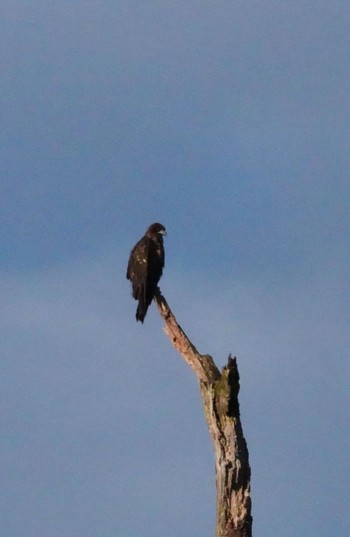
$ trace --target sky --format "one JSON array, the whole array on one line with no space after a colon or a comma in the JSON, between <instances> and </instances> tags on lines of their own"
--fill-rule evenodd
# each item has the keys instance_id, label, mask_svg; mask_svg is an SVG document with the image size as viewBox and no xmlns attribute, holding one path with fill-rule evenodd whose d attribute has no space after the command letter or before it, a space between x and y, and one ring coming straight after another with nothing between
<instances>
[{"instance_id":1,"label":"sky","mask_svg":"<svg viewBox=\"0 0 350 537\"><path fill-rule=\"evenodd\" d=\"M214 536L215 518L214 462L196 378L166 338L157 309L152 304L143 326L135 321L135 307L125 275L129 251L151 223L158 221L166 225L166 264L160 287L179 322L200 352L211 354L219 367L225 366L229 352L237 356L241 379L240 406L252 471L253 534L260 537L305 535L324 537L349 534L350 452L349 276L350 124L350 10L347 2L202 1L148 2L6 0L0 5L1 139L1 305L1 535L8 537L158 537Z\"/></svg>"}]
</instances>

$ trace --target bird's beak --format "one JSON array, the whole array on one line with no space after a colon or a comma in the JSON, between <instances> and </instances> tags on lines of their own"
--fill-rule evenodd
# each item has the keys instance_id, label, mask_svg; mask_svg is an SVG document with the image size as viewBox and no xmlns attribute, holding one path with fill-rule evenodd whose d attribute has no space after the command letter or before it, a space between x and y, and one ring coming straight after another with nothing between
<instances>
[{"instance_id":1,"label":"bird's beak","mask_svg":"<svg viewBox=\"0 0 350 537\"><path fill-rule=\"evenodd\" d=\"M166 230L161 230L160 233L164 236L168 235L167 234Z\"/></svg>"}]
</instances>

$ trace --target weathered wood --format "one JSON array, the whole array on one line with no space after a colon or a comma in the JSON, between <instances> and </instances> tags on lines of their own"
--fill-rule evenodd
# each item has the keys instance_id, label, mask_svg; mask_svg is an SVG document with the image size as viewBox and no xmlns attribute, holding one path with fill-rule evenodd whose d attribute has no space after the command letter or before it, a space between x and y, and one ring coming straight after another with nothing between
<instances>
[{"instance_id":1,"label":"weathered wood","mask_svg":"<svg viewBox=\"0 0 350 537\"><path fill-rule=\"evenodd\" d=\"M166 323L164 329L175 347L189 366L193 369L199 381L208 428L213 443L215 459L217 499L216 537L252 537L252 528L249 455L241 424L238 399L239 387L239 376L236 359L229 356L227 366L220 372L211 356L200 354L177 322L163 295L158 291L155 298L160 313Z\"/></svg>"}]
</instances>

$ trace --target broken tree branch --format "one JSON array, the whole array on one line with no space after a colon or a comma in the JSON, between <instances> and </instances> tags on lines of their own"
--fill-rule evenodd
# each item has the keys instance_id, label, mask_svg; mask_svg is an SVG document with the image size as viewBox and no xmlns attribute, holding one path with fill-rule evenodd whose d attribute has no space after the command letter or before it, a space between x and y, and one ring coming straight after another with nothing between
<instances>
[{"instance_id":1,"label":"broken tree branch","mask_svg":"<svg viewBox=\"0 0 350 537\"><path fill-rule=\"evenodd\" d=\"M238 398L239 388L239 376L236 358L229 356L227 365L220 372L211 356L200 354L177 322L164 296L158 290L155 299L161 315L165 322L165 331L174 346L188 365L192 368L198 378L205 411L206 420L214 448L216 475L217 503L216 528L216 537L252 537L252 528L249 455L241 424Z\"/></svg>"}]
</instances>

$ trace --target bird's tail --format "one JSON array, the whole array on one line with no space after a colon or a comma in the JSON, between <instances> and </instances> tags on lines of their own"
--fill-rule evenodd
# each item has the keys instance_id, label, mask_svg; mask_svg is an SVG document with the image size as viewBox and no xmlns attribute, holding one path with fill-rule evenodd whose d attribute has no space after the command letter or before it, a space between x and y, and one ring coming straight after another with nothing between
<instances>
[{"instance_id":1,"label":"bird's tail","mask_svg":"<svg viewBox=\"0 0 350 537\"><path fill-rule=\"evenodd\" d=\"M148 305L142 301L140 299L138 305L136 312L136 319L137 321L141 321L141 323L143 323L148 309Z\"/></svg>"}]
</instances>

